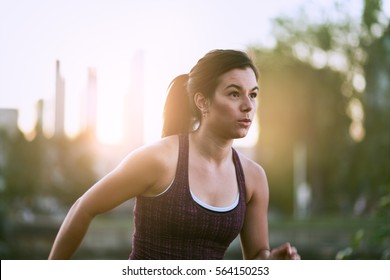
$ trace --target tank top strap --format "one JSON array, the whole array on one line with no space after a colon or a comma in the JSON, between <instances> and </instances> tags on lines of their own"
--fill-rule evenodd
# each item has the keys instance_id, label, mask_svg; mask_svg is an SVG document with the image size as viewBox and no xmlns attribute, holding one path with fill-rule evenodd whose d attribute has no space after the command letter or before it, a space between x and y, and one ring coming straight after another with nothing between
<instances>
[{"instance_id":1,"label":"tank top strap","mask_svg":"<svg viewBox=\"0 0 390 280\"><path fill-rule=\"evenodd\" d=\"M234 148L232 148L233 154L233 162L235 167L237 180L240 194L240 200L244 201L246 204L246 193L245 178L243 170L239 156L237 152Z\"/></svg>"},{"instance_id":2,"label":"tank top strap","mask_svg":"<svg viewBox=\"0 0 390 280\"><path fill-rule=\"evenodd\" d=\"M179 151L177 167L176 174L175 178L181 182L183 184L187 186L189 185L188 172L189 149L189 139L188 134L179 134Z\"/></svg>"}]
</instances>

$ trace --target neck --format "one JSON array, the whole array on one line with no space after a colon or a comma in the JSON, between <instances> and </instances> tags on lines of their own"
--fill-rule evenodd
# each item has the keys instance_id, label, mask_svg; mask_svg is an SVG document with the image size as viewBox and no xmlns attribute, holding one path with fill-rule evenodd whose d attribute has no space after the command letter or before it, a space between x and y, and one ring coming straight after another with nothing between
<instances>
[{"instance_id":1,"label":"neck","mask_svg":"<svg viewBox=\"0 0 390 280\"><path fill-rule=\"evenodd\" d=\"M213 161L217 163L220 163L227 159L231 158L233 139L224 139L218 136L214 133L209 130L205 130L200 127L198 130L189 135L194 147L201 156L210 161Z\"/></svg>"}]
</instances>

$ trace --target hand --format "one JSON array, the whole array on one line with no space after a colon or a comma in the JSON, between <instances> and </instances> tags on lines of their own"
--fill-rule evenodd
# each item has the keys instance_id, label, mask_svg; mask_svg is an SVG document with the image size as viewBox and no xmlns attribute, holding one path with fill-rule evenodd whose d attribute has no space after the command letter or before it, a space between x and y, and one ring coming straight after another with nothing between
<instances>
[{"instance_id":1,"label":"hand","mask_svg":"<svg viewBox=\"0 0 390 280\"><path fill-rule=\"evenodd\" d=\"M298 253L296 248L292 246L291 245L290 243L286 243L272 250L269 256L269 259L278 260L299 260L301 259L299 254Z\"/></svg>"}]
</instances>

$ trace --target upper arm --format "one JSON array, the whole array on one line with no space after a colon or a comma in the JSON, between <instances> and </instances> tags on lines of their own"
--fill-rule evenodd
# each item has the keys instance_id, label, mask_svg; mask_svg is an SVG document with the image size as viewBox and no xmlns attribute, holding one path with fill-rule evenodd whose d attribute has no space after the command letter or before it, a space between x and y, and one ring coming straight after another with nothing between
<instances>
[{"instance_id":1,"label":"upper arm","mask_svg":"<svg viewBox=\"0 0 390 280\"><path fill-rule=\"evenodd\" d=\"M80 207L91 216L106 212L112 209L126 201L134 197L144 193L159 183L161 179L161 174L165 174L167 168L166 163L162 159L161 154L164 154L164 149L157 145L139 149L129 154L115 169L105 176L90 188L79 200Z\"/></svg>"},{"instance_id":2,"label":"upper arm","mask_svg":"<svg viewBox=\"0 0 390 280\"><path fill-rule=\"evenodd\" d=\"M240 235L243 254L245 259L253 259L260 256L263 250L269 250L268 227L268 207L269 195L268 184L265 172L262 167L252 162L247 169L245 167L245 175L247 191L247 206L244 224Z\"/></svg>"}]
</instances>

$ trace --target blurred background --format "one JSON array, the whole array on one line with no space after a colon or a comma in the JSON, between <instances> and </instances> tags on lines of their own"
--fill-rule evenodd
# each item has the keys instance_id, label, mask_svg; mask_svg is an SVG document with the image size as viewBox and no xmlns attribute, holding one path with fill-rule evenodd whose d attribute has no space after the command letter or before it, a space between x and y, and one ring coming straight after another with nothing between
<instances>
[{"instance_id":1,"label":"blurred background","mask_svg":"<svg viewBox=\"0 0 390 280\"><path fill-rule=\"evenodd\" d=\"M115 0L0 1L0 259L46 259L60 225L73 202L92 185L116 166L127 153L142 145L159 139L162 125L162 111L169 82L177 75L188 72L198 59L211 49L230 48L245 50L253 57L260 71L260 95L256 121L246 139L235 142L235 147L266 168L270 189L269 223L271 247L289 241L297 247L303 259L390 259L390 0L309 1L293 0L256 1L252 0L127 1ZM127 259L131 249L133 199L94 220L74 259ZM239 240L234 240L226 255L226 259L241 259Z\"/></svg>"}]
</instances>

